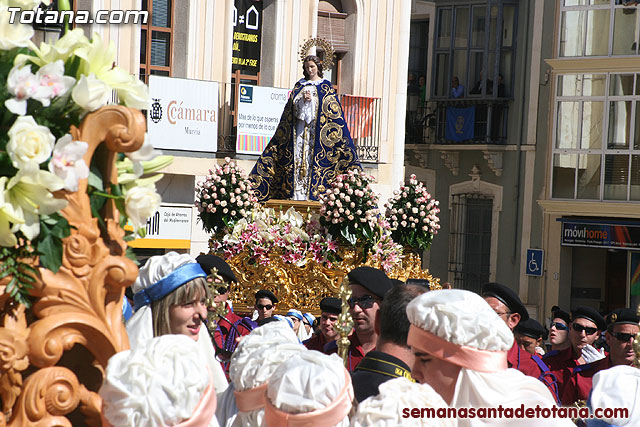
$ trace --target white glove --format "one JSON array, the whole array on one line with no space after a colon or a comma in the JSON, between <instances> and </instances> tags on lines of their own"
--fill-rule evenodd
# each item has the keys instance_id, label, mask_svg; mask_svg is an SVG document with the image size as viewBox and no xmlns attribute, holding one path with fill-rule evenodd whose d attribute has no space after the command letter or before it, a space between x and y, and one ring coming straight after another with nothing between
<instances>
[{"instance_id":1,"label":"white glove","mask_svg":"<svg viewBox=\"0 0 640 427\"><path fill-rule=\"evenodd\" d=\"M587 344L582 350L582 356L586 364L595 362L605 358L605 354L604 349L598 350L592 346Z\"/></svg>"}]
</instances>

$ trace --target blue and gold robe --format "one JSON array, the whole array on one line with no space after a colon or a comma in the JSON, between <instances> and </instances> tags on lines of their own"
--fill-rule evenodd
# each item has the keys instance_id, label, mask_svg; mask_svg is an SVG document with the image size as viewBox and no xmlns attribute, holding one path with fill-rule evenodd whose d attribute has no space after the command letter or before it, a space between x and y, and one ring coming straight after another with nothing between
<instances>
[{"instance_id":1,"label":"blue and gold robe","mask_svg":"<svg viewBox=\"0 0 640 427\"><path fill-rule=\"evenodd\" d=\"M345 173L348 169L361 167L352 138L346 124L343 111L335 91L328 79L316 84L318 100L318 115L315 121L315 140L312 151L310 183L307 196L308 200L318 200L318 194L329 188L329 182L338 175ZM296 123L293 104L294 99L306 85L315 83L301 79L296 84L285 107L278 126L274 135L256 163L249 177L260 202L272 199L290 199L293 193L294 155L294 130Z\"/></svg>"}]
</instances>

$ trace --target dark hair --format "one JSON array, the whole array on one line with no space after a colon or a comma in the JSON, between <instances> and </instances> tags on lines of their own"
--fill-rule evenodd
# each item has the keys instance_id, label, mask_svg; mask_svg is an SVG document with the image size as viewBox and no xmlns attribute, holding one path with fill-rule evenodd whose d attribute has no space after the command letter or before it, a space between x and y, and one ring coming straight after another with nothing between
<instances>
[{"instance_id":1,"label":"dark hair","mask_svg":"<svg viewBox=\"0 0 640 427\"><path fill-rule=\"evenodd\" d=\"M317 56L313 55L309 55L304 58L303 63L303 73L304 77L308 80L310 76L308 74L304 66L305 63L309 61L313 61L316 65L318 69L318 75L319 77L323 77L323 69L322 60Z\"/></svg>"},{"instance_id":2,"label":"dark hair","mask_svg":"<svg viewBox=\"0 0 640 427\"><path fill-rule=\"evenodd\" d=\"M393 343L407 348L407 340L410 324L406 312L406 307L411 300L427 291L425 287L417 285L396 285L384 295L384 299L381 304L379 313L380 319L380 341Z\"/></svg>"}]
</instances>

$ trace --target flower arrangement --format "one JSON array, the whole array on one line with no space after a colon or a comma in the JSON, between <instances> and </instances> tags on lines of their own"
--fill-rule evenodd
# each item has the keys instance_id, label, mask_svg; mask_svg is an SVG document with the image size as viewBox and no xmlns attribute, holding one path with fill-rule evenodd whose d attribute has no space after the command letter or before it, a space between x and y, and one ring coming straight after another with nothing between
<instances>
[{"instance_id":1,"label":"flower arrangement","mask_svg":"<svg viewBox=\"0 0 640 427\"><path fill-rule=\"evenodd\" d=\"M252 210L257 202L257 199L253 193L251 185L245 172L227 157L223 165L216 165L209 173L204 180L196 184L196 199L195 204L199 212L199 217L202 222L205 231L216 234L233 229L236 223L247 216Z\"/></svg>"},{"instance_id":2,"label":"flower arrangement","mask_svg":"<svg viewBox=\"0 0 640 427\"><path fill-rule=\"evenodd\" d=\"M83 157L88 148L87 142L73 141L69 131L71 126L77 126L85 115L107 104L115 91L121 103L129 107L145 109L151 104L147 86L124 69L114 66L116 52L114 43L106 45L97 34L90 41L80 29L70 31L53 44L43 43L38 47L30 41L35 32L30 25L9 22L9 6L35 9L41 1L27 0L0 0L0 102L4 109L0 117L0 278L11 277L5 289L18 303L29 305L28 295L37 274L32 265L36 258L43 267L57 273L62 261L62 239L70 235L70 226L60 213L68 203L53 194L58 191L77 192L79 180L88 179L93 215L101 220L99 210L108 198L114 199L124 222L129 217L137 230L144 226L147 216L155 211L161 200L152 183L159 178L143 180L133 179L124 184L104 190L99 172L84 162ZM138 153L127 153L131 163L131 175L138 178L145 172L144 163L159 155L147 143ZM165 157L147 167L147 172L157 170L156 165L169 160Z\"/></svg>"},{"instance_id":3,"label":"flower arrangement","mask_svg":"<svg viewBox=\"0 0 640 427\"><path fill-rule=\"evenodd\" d=\"M386 216L391 226L391 234L394 241L402 245L421 251L428 249L434 236L440 228L438 214L440 210L438 201L433 199L423 184L417 181L416 176L412 173L408 184L402 183L399 190L394 191L394 196L385 204L386 210Z\"/></svg>"},{"instance_id":4,"label":"flower arrangement","mask_svg":"<svg viewBox=\"0 0 640 427\"><path fill-rule=\"evenodd\" d=\"M341 240L342 244L362 247L365 257L370 249L379 241L382 235L382 230L379 222L378 195L373 192L369 185L373 182L373 177L359 170L350 170L345 174L339 175L331 182L330 187L326 192L319 195L319 199L322 204L320 211L320 223L327 228L328 233Z\"/></svg>"},{"instance_id":5,"label":"flower arrangement","mask_svg":"<svg viewBox=\"0 0 640 427\"><path fill-rule=\"evenodd\" d=\"M285 262L302 266L310 259L330 265L337 248L337 244L331 237L324 234L317 218L317 214L309 214L307 220L292 208L277 215L273 208L267 208L257 205L247 216L236 222L232 230L221 239L211 239L211 249L216 252L223 253L227 259L245 251L254 262L264 265L268 264L273 255L281 257Z\"/></svg>"}]
</instances>

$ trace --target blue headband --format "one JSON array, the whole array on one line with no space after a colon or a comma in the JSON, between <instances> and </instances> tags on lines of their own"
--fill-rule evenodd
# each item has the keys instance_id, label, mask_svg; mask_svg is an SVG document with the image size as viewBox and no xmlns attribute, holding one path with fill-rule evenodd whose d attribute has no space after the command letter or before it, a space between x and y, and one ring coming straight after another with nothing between
<instances>
[{"instance_id":1,"label":"blue headband","mask_svg":"<svg viewBox=\"0 0 640 427\"><path fill-rule=\"evenodd\" d=\"M315 319L313 318L311 314L307 313L304 313L303 316L309 323L311 325L312 325Z\"/></svg>"},{"instance_id":2,"label":"blue headband","mask_svg":"<svg viewBox=\"0 0 640 427\"><path fill-rule=\"evenodd\" d=\"M299 313L294 311L290 311L286 313L286 316L292 316L296 318L301 321L303 320L303 318L302 314Z\"/></svg>"},{"instance_id":3,"label":"blue headband","mask_svg":"<svg viewBox=\"0 0 640 427\"><path fill-rule=\"evenodd\" d=\"M178 268L167 276L150 286L134 294L134 312L140 308L164 297L185 283L199 277L206 277L206 274L199 263L189 263Z\"/></svg>"}]
</instances>

